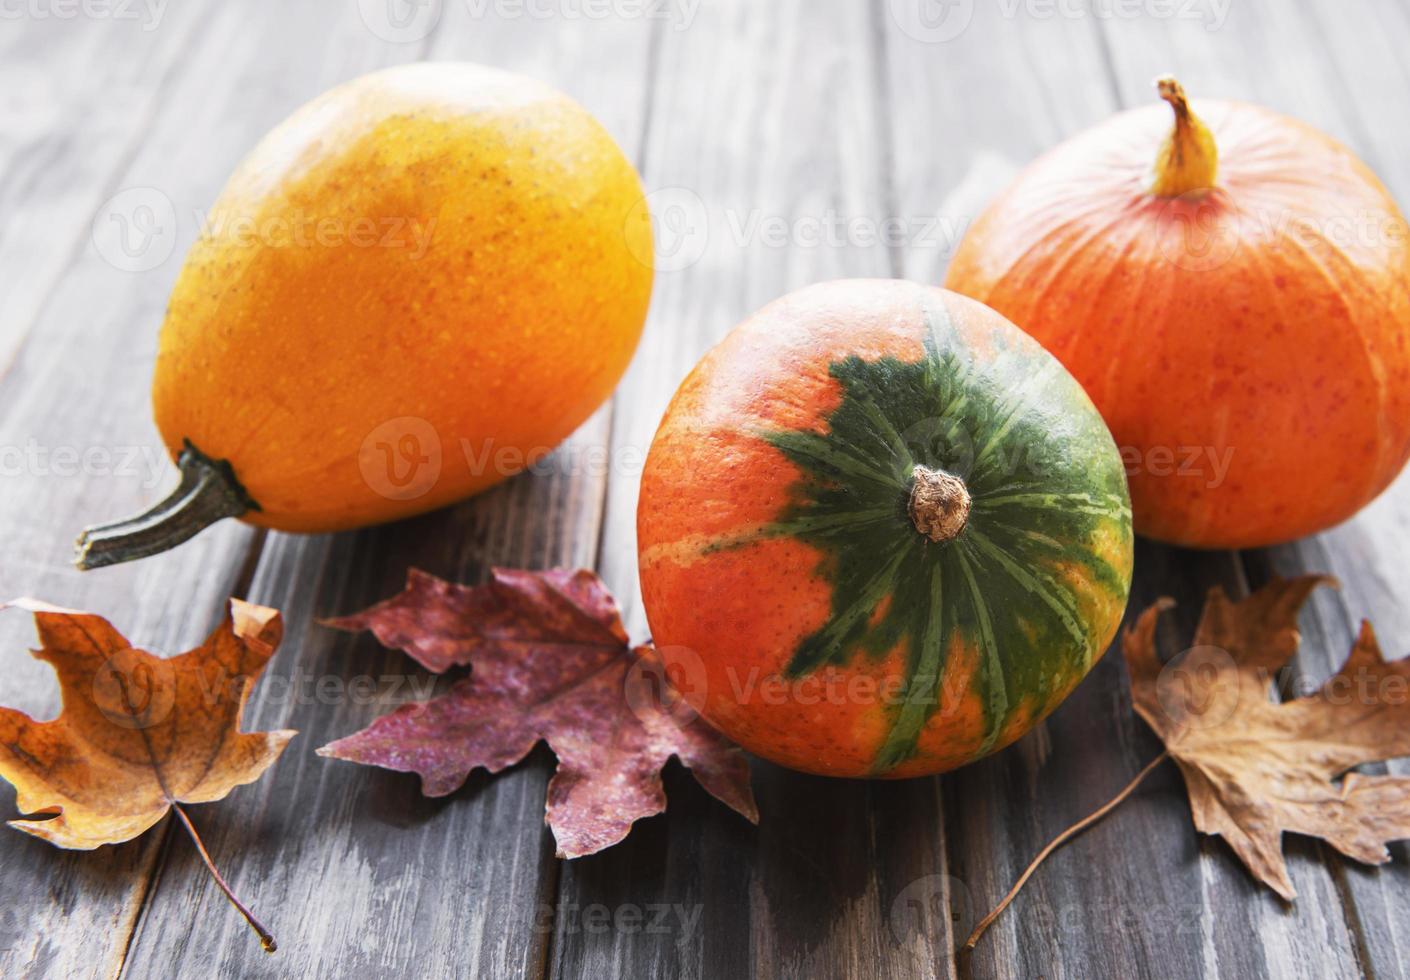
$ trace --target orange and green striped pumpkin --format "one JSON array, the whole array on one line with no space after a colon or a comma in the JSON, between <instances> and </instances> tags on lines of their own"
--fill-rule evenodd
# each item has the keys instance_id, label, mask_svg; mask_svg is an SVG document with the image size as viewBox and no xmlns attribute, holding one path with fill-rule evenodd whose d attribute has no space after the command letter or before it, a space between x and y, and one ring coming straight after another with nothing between
<instances>
[{"instance_id":1,"label":"orange and green striped pumpkin","mask_svg":"<svg viewBox=\"0 0 1410 980\"><path fill-rule=\"evenodd\" d=\"M1107 427L1077 382L1039 345L988 307L950 292L898 281L858 280L814 285L771 304L730 333L682 382L655 437L643 474L638 514L641 586L652 634L670 676L707 721L752 752L791 768L832 775L901 777L948 771L1018 739L1065 698L1111 642L1126 604L1132 564L1131 509L1122 462Z\"/></svg>"}]
</instances>

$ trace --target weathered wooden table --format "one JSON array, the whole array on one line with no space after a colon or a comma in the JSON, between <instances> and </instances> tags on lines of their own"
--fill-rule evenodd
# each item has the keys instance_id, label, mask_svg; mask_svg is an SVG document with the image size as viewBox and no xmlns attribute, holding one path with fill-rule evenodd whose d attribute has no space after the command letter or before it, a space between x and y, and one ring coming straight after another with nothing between
<instances>
[{"instance_id":1,"label":"weathered wooden table","mask_svg":"<svg viewBox=\"0 0 1410 980\"><path fill-rule=\"evenodd\" d=\"M754 779L764 819L756 830L708 798L677 766L668 775L670 810L603 855L559 863L542 822L548 751L496 779L479 774L450 799L423 800L414 778L318 759L312 749L360 727L407 693L408 659L314 622L395 592L410 565L471 582L492 566L596 566L623 599L640 637L632 524L639 464L665 402L691 363L743 315L800 284L842 276L898 276L936 283L965 219L1019 163L1119 108L1150 101L1152 76L1174 70L1194 94L1249 98L1305 118L1348 142L1410 203L1410 5L1404 0L932 0L866 4L852 0L467 0L86 4L31 0L0 4L0 590L107 613L137 643L175 653L202 638L232 593L284 610L288 637L247 713L247 726L303 732L271 774L193 815L232 885L272 926L283 948L267 958L169 823L126 845L70 855L14 832L0 837L0 976L691 976L952 976L954 943L1049 837L1108 798L1159 750L1131 712L1120 657L1109 656L1048 723L1005 753L943 778L894 783L828 781L757 764ZM158 559L83 575L69 568L72 535L81 525L139 510L172 478L149 417L147 387L164 300L203 214L235 163L264 131L316 92L370 69L420 58L478 60L538 75L571 92L602 118L645 175L666 247L646 338L618 395L545 467L452 510L361 533L300 539L227 524ZM1300 899L1288 906L1252 881L1220 840L1196 837L1174 767L1163 767L1115 814L1053 857L985 940L974 963L978 977L1410 977L1410 852L1380 870L1360 867L1303 838L1285 842ZM1358 618L1372 617L1391 657L1410 646L1410 587L1399 566L1410 547L1410 484L1403 481L1351 523L1308 541L1259 553L1189 553L1141 543L1133 609L1167 593L1182 603L1164 626L1169 647L1188 637L1204 590L1215 582L1240 593L1277 573L1330 570L1346 585L1311 602L1298 670L1320 679L1347 650ZM34 638L27 615L0 616L0 702L52 717L58 700L49 668L23 654ZM317 398L318 365L299 396Z\"/></svg>"}]
</instances>

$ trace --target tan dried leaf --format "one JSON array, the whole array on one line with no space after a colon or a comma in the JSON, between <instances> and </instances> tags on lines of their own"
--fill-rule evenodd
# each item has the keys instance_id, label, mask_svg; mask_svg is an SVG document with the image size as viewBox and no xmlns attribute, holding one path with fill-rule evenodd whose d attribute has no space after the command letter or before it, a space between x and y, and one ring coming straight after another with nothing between
<instances>
[{"instance_id":1,"label":"tan dried leaf","mask_svg":"<svg viewBox=\"0 0 1410 980\"><path fill-rule=\"evenodd\" d=\"M1346 663L1316 693L1279 703L1271 699L1272 685L1297 650L1300 639L1296 626L1298 611L1315 586L1335 583L1326 577L1311 576L1274 582L1236 603L1216 587L1209 594L1192 647L1165 666L1155 652L1155 630L1159 613L1174 604L1164 599L1145 611L1123 637L1135 709L1160 737L1184 776L1197 829L1222 836L1255 875L1289 901L1296 895L1280 849L1284 830L1321 838L1349 857L1375 865L1389 860L1386 842L1410 837L1410 777L1368 776L1348 771L1358 765L1410 754L1410 658L1385 662L1369 623L1365 623Z\"/></svg>"}]
</instances>

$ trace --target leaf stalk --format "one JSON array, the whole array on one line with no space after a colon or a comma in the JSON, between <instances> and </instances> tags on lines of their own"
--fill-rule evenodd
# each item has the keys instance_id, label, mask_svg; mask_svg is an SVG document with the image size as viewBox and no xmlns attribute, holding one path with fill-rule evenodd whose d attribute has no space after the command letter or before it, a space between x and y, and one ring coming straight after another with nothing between
<instances>
[{"instance_id":1,"label":"leaf stalk","mask_svg":"<svg viewBox=\"0 0 1410 980\"><path fill-rule=\"evenodd\" d=\"M959 955L961 976L970 977L969 961L976 944L996 919L1011 903L1035 871L1053 851L1097 822L1127 798L1159 764L1169 758L1169 751L1164 751L1150 762L1118 793L1109 801L1053 838L1030 863L1001 901L975 927L961 948Z\"/></svg>"},{"instance_id":2,"label":"leaf stalk","mask_svg":"<svg viewBox=\"0 0 1410 980\"><path fill-rule=\"evenodd\" d=\"M180 820L194 844L203 862L217 884L234 907L247 921L259 937L262 949L268 953L274 953L277 949L277 944L273 936L255 916L250 909L239 900L216 867L189 817L178 803L171 801L171 807Z\"/></svg>"}]
</instances>

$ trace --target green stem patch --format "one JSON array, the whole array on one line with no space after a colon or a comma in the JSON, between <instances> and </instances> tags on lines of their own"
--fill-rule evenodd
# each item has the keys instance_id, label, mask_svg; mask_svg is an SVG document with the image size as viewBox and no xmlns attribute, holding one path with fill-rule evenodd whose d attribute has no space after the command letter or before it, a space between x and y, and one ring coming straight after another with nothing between
<instances>
[{"instance_id":1,"label":"green stem patch","mask_svg":"<svg viewBox=\"0 0 1410 980\"><path fill-rule=\"evenodd\" d=\"M927 304L924 355L916 361L848 357L829 365L843 397L826 418L826 432L783 430L760 433L800 471L789 502L761 536L798 538L823 555L816 571L831 586L831 617L794 649L786 673L796 679L826 667L900 656L905 682L895 703L882 704L889 728L873 769L883 774L917 755L923 733L943 705L973 699L983 715L983 731L971 733L977 756L993 749L1019 710L1039 717L1055 706L1098 655L1109 624L1086 621L1097 597L1123 604L1129 583L1130 507L1122 465L1108 431L1077 383L1047 353L996 330L979 354L967 344L939 300ZM966 674L950 677L954 649L965 649Z\"/></svg>"}]
</instances>

